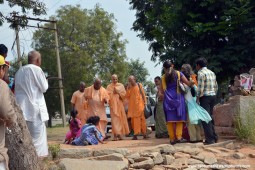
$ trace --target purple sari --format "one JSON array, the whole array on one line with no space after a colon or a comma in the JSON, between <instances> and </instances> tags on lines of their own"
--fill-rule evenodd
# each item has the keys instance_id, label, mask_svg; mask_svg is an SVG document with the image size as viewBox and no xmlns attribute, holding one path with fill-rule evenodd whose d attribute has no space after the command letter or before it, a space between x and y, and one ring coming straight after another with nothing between
<instances>
[{"instance_id":1,"label":"purple sari","mask_svg":"<svg viewBox=\"0 0 255 170\"><path fill-rule=\"evenodd\" d=\"M164 99L163 106L167 122L172 122L187 121L187 114L185 104L185 99L183 94L177 93L177 74L173 83L169 83L168 82L167 87L164 93ZM181 77L184 76L182 73L180 73Z\"/></svg>"}]
</instances>

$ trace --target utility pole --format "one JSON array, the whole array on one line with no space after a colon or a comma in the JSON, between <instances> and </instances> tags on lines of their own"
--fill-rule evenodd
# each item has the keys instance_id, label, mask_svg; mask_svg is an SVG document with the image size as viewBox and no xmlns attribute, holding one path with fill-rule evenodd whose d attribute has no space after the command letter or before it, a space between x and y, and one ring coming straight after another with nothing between
<instances>
[{"instance_id":1,"label":"utility pole","mask_svg":"<svg viewBox=\"0 0 255 170\"><path fill-rule=\"evenodd\" d=\"M59 53L58 35L57 27L57 23L56 22L52 23L54 24L55 34L55 41L56 51L57 63L58 71L59 85L60 95L61 109L62 119L63 125L65 128L66 124L66 118L65 109L64 100L63 85L62 80L61 63Z\"/></svg>"},{"instance_id":2,"label":"utility pole","mask_svg":"<svg viewBox=\"0 0 255 170\"><path fill-rule=\"evenodd\" d=\"M17 51L19 65L20 69L22 66L21 55L20 48L19 33L19 25L17 24L15 24L16 41ZM14 14L14 18L16 16L16 12L14 12L13 16Z\"/></svg>"}]
</instances>

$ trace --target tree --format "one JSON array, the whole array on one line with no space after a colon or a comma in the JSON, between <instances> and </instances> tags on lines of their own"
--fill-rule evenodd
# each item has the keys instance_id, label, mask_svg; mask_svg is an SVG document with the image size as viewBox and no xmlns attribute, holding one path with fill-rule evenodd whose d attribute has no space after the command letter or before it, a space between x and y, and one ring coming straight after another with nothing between
<instances>
[{"instance_id":1,"label":"tree","mask_svg":"<svg viewBox=\"0 0 255 170\"><path fill-rule=\"evenodd\" d=\"M65 102L69 103L73 92L77 90L80 81L86 82L87 86L92 85L94 76L99 76L103 81L103 85L109 84L111 79L111 75L115 73L118 74L121 82L126 78L127 66L125 48L126 40L121 40L122 33L116 31L113 15L106 12L101 8L98 5L92 10L81 9L80 6L72 6L68 5L60 8L57 12L55 18L57 21L59 40L59 46L62 68L62 72L64 88ZM34 33L33 39L33 45L42 55L42 69L48 72L50 76L53 76L57 77L54 36L54 32L46 30L39 30ZM58 86L58 81L49 80L50 89L48 91L45 96L48 109L50 113L57 111L60 105L58 92L53 88ZM44 27L53 27L49 24L45 24ZM66 104L66 109L70 108L68 104Z\"/></svg>"},{"instance_id":2,"label":"tree","mask_svg":"<svg viewBox=\"0 0 255 170\"><path fill-rule=\"evenodd\" d=\"M135 76L136 77L136 81L141 83L144 84L146 83L146 80L149 75L147 68L144 66L145 62L142 62L138 59L135 60L131 59L129 63L128 61L128 68L129 68L128 72L128 76L131 75Z\"/></svg>"},{"instance_id":3,"label":"tree","mask_svg":"<svg viewBox=\"0 0 255 170\"><path fill-rule=\"evenodd\" d=\"M149 49L153 51L151 59L155 61L158 57L162 61L169 59L173 60L177 69L184 63L189 63L194 64L194 60L200 56L203 56L207 58L211 69L216 72L220 81L228 78L240 73L240 70L244 71L249 68L255 65L255 60L253 59L255 39L255 1L249 0L239 1L241 0L188 0L130 0L131 8L136 10L136 19L133 25L133 30L139 32L138 36L142 39L150 43Z\"/></svg>"},{"instance_id":4,"label":"tree","mask_svg":"<svg viewBox=\"0 0 255 170\"><path fill-rule=\"evenodd\" d=\"M11 23L11 27L15 27L17 23L18 24L22 25L20 26L24 28L28 21L26 18L26 14L28 14L28 11L32 10L33 11L33 15L38 16L44 14L46 14L46 8L44 3L39 1L40 0L0 0L0 4L3 4L4 2L8 2L8 3L11 8L15 6L17 6L21 7L22 15L24 17L20 18L15 18L15 19L12 17L14 13L10 13L11 17L7 16L4 16L2 12L0 10L0 26L2 25L5 19L9 22Z\"/></svg>"}]
</instances>

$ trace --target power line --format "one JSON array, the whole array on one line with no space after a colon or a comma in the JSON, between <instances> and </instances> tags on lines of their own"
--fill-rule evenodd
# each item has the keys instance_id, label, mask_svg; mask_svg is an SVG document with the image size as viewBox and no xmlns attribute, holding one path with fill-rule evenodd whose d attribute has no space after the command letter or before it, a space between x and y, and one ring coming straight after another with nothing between
<instances>
[{"instance_id":1,"label":"power line","mask_svg":"<svg viewBox=\"0 0 255 170\"><path fill-rule=\"evenodd\" d=\"M52 10L61 0L60 0L54 4L49 10L48 12Z\"/></svg>"}]
</instances>

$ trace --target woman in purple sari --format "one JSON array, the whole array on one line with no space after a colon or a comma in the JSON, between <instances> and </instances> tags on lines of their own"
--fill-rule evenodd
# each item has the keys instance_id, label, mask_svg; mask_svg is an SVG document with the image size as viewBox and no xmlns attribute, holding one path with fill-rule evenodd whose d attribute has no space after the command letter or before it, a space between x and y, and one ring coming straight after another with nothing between
<instances>
[{"instance_id":1,"label":"woman in purple sari","mask_svg":"<svg viewBox=\"0 0 255 170\"><path fill-rule=\"evenodd\" d=\"M170 139L170 143L172 144L184 142L182 138L183 123L187 121L187 116L185 100L184 95L181 93L177 83L178 79L189 86L193 85L193 82L188 81L184 75L181 72L174 70L173 65L170 61L165 61L163 65L165 74L162 77L162 89L161 93L163 93L164 97L163 106L166 118L167 126Z\"/></svg>"}]
</instances>

